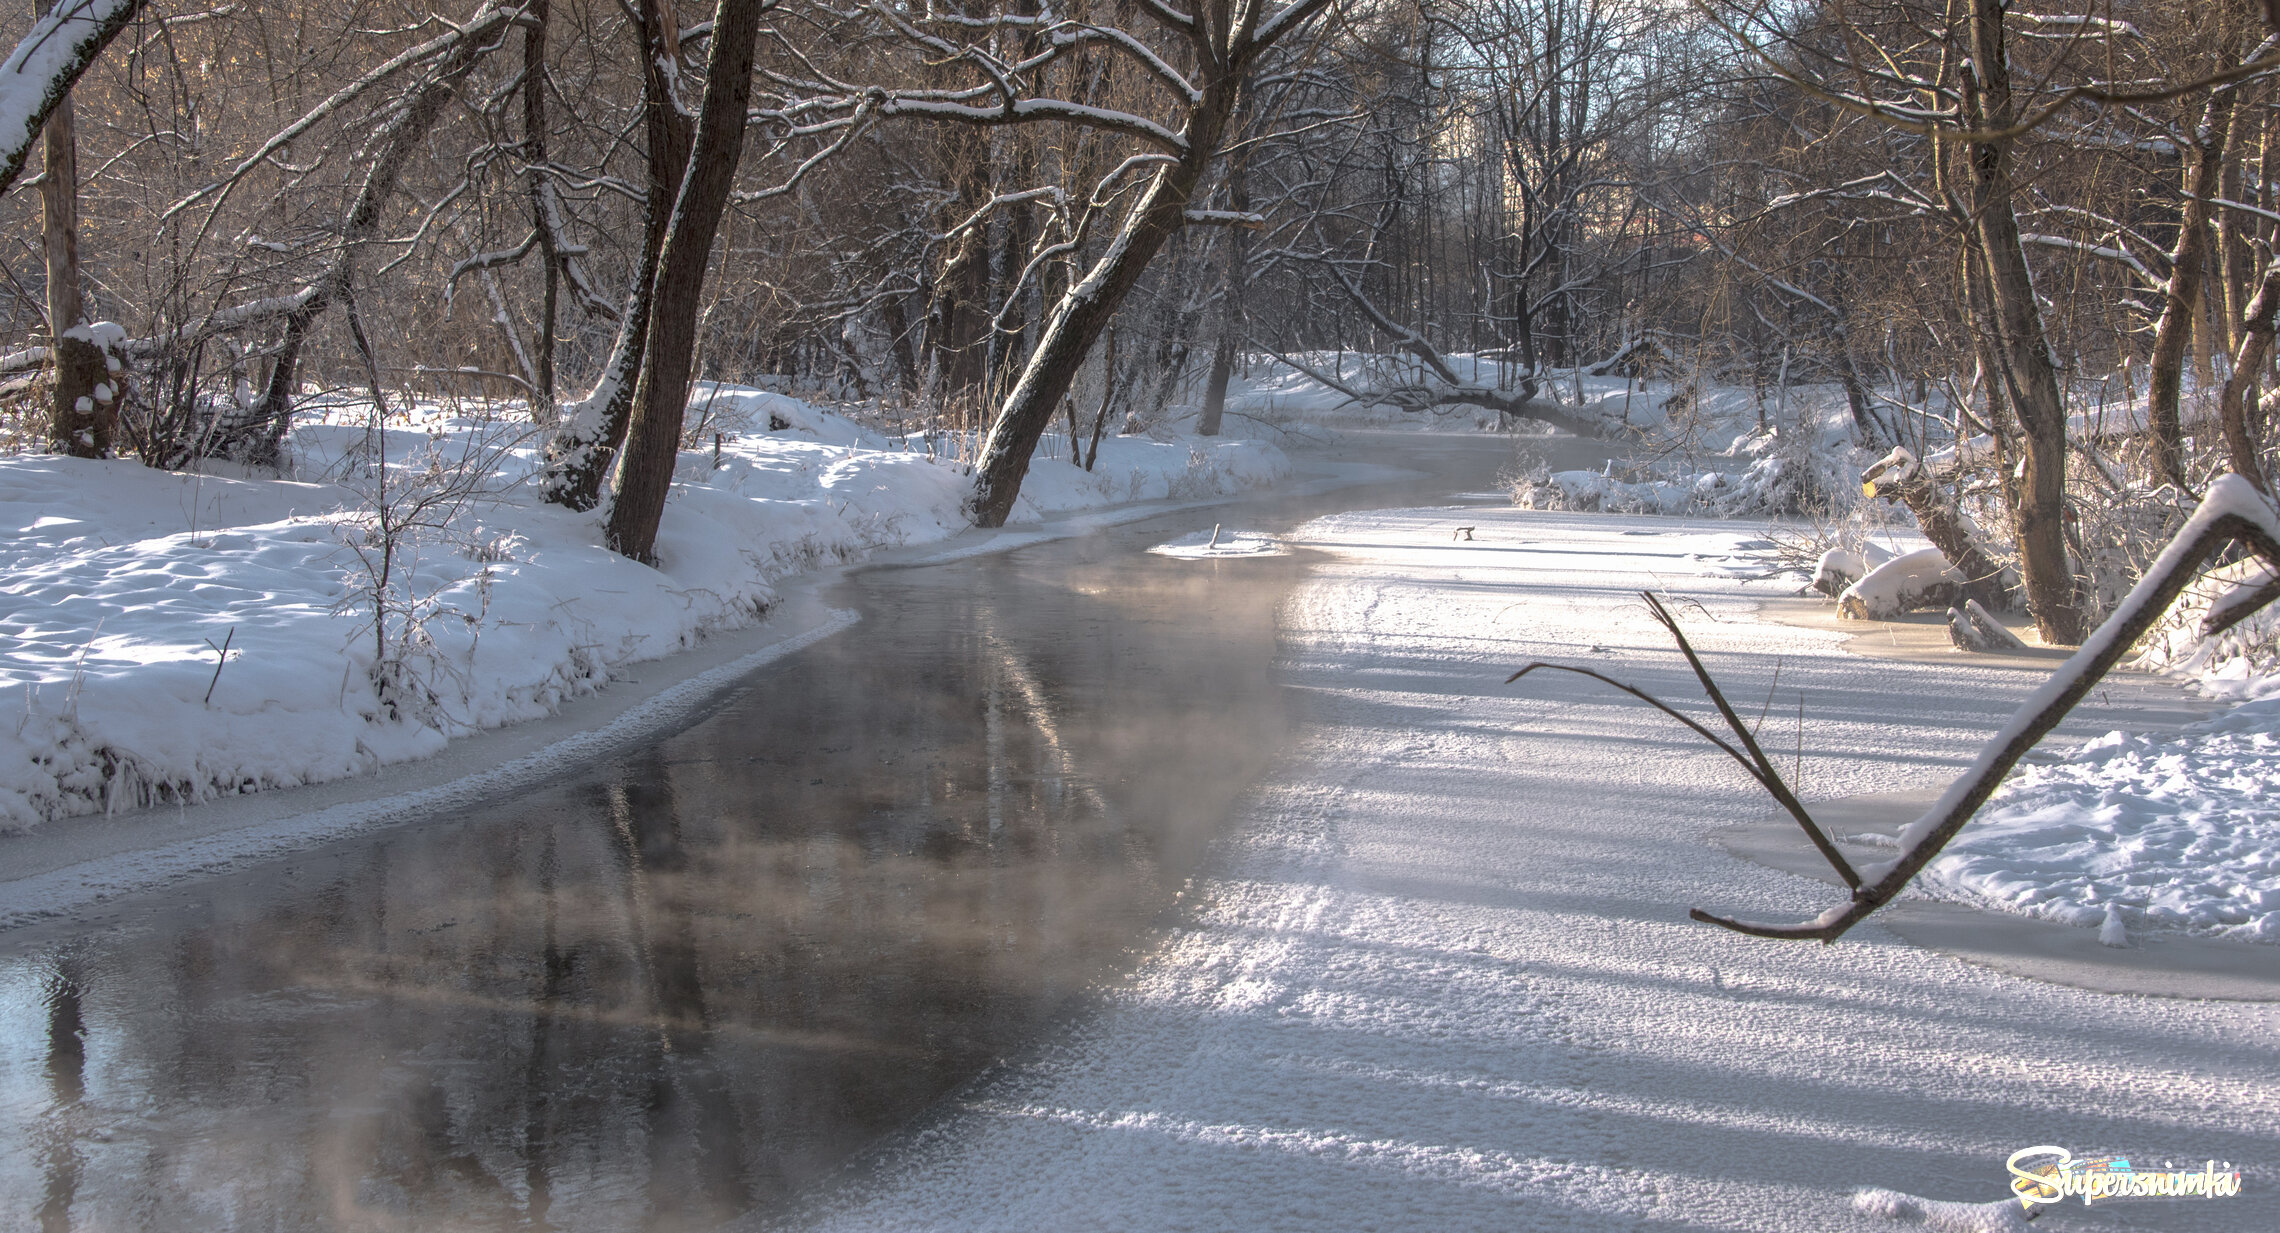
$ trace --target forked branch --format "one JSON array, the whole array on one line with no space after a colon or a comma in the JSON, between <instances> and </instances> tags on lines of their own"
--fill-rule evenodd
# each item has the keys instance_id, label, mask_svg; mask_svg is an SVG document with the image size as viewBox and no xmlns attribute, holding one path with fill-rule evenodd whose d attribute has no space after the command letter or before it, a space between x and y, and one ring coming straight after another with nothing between
<instances>
[{"instance_id":1,"label":"forked branch","mask_svg":"<svg viewBox=\"0 0 2280 1233\"><path fill-rule=\"evenodd\" d=\"M1727 741L1639 689L1585 668L1534 662L1513 675L1512 681L1539 668L1555 668L1588 676L1619 688L1675 717L1740 763L1794 818L1852 891L1850 900L1809 921L1793 924L1756 923L1692 909L1691 918L1755 936L1832 941L1893 899L1931 862L1984 804L2021 758L2055 728L2173 605L2206 564L2228 547L2238 543L2263 560L2273 576L2280 579L2280 512L2244 478L2227 474L2216 481L2195 513L2116 610L2028 699L1932 806L1901 833L1897 858L1853 869L1790 790L1691 647L1667 608L1651 593L1646 598L1657 619L1671 634L1741 747ZM2203 636L2223 631L2280 596L2280 584L2243 585L2219 600L2203 624Z\"/></svg>"}]
</instances>

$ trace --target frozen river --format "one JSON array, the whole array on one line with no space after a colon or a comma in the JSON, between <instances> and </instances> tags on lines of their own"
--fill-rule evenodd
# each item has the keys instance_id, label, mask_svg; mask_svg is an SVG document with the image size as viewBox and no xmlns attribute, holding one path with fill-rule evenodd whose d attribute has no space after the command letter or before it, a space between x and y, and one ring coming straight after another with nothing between
<instances>
[{"instance_id":1,"label":"frozen river","mask_svg":"<svg viewBox=\"0 0 2280 1233\"><path fill-rule=\"evenodd\" d=\"M1146 554L1146 547L1214 520L1272 529L1354 504L1408 504L1490 484L1511 456L1507 441L1380 437L1367 452L1432 478L1311 498L1274 497L951 564L858 572L832 598L862 622L759 672L685 730L538 791L118 904L102 926L21 933L0 952L0 1226L48 1229L694 1229L773 1211L1006 1059L1017 1058L1141 959L1237 804L1282 751L1291 707L1277 675L1277 615L1311 556L1194 563Z\"/></svg>"}]
</instances>

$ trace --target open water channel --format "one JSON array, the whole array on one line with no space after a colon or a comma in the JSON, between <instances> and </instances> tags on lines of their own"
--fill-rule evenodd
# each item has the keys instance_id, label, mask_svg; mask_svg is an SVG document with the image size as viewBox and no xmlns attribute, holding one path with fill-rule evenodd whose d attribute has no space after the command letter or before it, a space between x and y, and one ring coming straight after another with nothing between
<instances>
[{"instance_id":1,"label":"open water channel","mask_svg":"<svg viewBox=\"0 0 2280 1233\"><path fill-rule=\"evenodd\" d=\"M1276 682L1276 615L1306 557L1181 561L1145 553L1150 544L1218 522L1275 531L1331 509L1422 503L1489 488L1512 457L1508 439L1369 437L1366 455L1417 477L1310 497L1274 495L945 565L856 571L832 597L861 623L755 673L686 730L614 757L552 787L152 895L100 926L0 941L0 1228L49 1230L700 1229L779 1210L1001 1060L1030 1047L1138 962L1285 739L1291 704Z\"/></svg>"}]
</instances>

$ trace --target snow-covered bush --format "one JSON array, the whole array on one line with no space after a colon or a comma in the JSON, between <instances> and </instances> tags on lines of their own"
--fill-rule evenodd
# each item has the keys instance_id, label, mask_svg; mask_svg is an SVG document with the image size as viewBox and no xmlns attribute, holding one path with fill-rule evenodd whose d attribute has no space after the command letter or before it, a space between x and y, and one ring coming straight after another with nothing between
<instances>
[{"instance_id":1,"label":"snow-covered bush","mask_svg":"<svg viewBox=\"0 0 2280 1233\"><path fill-rule=\"evenodd\" d=\"M438 423L408 457L386 458L387 430L376 425L368 440L380 443L375 452L359 450L340 483L357 498L335 525L352 565L335 613L358 619L358 631L371 637L375 656L368 671L384 714L450 732L474 726L451 712L474 693L469 677L491 592L492 566L508 557L505 538L484 535L478 517L510 488L500 466L532 433L531 427L486 417L455 432ZM422 571L423 555L438 552L481 564L472 580L457 566L440 575ZM467 644L456 654L437 641L437 626L453 622Z\"/></svg>"},{"instance_id":2,"label":"snow-covered bush","mask_svg":"<svg viewBox=\"0 0 2280 1233\"><path fill-rule=\"evenodd\" d=\"M1721 458L1725 468L1687 462L1660 462L1609 467L1603 471L1550 471L1539 458L1524 455L1508 483L1514 502L1521 508L1633 514L1686 515L1730 518L1841 515L1859 502L1858 490L1844 475L1852 463L1848 447L1831 451L1810 431L1746 437Z\"/></svg>"},{"instance_id":3,"label":"snow-covered bush","mask_svg":"<svg viewBox=\"0 0 2280 1233\"><path fill-rule=\"evenodd\" d=\"M2254 588L2272 581L2268 569L2259 561L2249 560L2218 567L2187 587L2169 613L2148 634L2133 665L2143 670L2189 675L2214 696L2230 699L2265 698L2280 690L2280 607L2266 607L2213 638L2205 638L2199 633L2212 606L2226 594L2243 587Z\"/></svg>"}]
</instances>

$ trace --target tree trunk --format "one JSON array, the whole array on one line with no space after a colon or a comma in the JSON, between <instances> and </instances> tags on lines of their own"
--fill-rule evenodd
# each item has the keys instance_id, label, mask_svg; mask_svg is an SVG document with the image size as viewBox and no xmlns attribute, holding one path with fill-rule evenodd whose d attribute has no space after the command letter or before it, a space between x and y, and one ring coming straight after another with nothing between
<instances>
[{"instance_id":1,"label":"tree trunk","mask_svg":"<svg viewBox=\"0 0 2280 1233\"><path fill-rule=\"evenodd\" d=\"M2231 468L2270 496L2271 487L2260 457L2247 412L2254 403L2258 379L2273 350L2276 316L2280 316L2280 258L2268 264L2264 276L2240 323L2241 341L2220 396L2220 422Z\"/></svg>"},{"instance_id":2,"label":"tree trunk","mask_svg":"<svg viewBox=\"0 0 2280 1233\"><path fill-rule=\"evenodd\" d=\"M71 101L67 93L51 110L43 134L45 167L41 183L53 382L48 443L53 452L88 458L108 456L116 423L116 384L110 379L103 350L79 328L84 323L78 251L76 145ZM42 0L42 14L52 8L52 0Z\"/></svg>"},{"instance_id":3,"label":"tree trunk","mask_svg":"<svg viewBox=\"0 0 2280 1233\"><path fill-rule=\"evenodd\" d=\"M1998 364L2024 440L2015 510L2015 533L2028 605L2043 641L2055 645L2077 645L2082 638L2081 617L2067 555L2063 529L2066 414L2014 212L2007 141L1983 141L1969 144L1974 226L1987 269ZM1974 84L1970 114L1975 128L2001 131L2015 122L2003 38L2003 0L1973 0L1972 25Z\"/></svg>"},{"instance_id":4,"label":"tree trunk","mask_svg":"<svg viewBox=\"0 0 2280 1233\"><path fill-rule=\"evenodd\" d=\"M1179 160L1159 171L1104 253L1080 282L1060 298L1047 318L1035 348L984 440L969 512L976 526L1001 527L1011 512L1038 441L1088 352L1163 244L1182 227L1190 198L1217 152L1236 100L1237 82L1224 78L1211 82L1191 112L1185 135L1189 146Z\"/></svg>"},{"instance_id":5,"label":"tree trunk","mask_svg":"<svg viewBox=\"0 0 2280 1233\"><path fill-rule=\"evenodd\" d=\"M538 423L552 423L555 412L555 359L561 254L557 247L549 179L545 167L547 159L547 119L545 97L547 78L547 42L550 0L527 0L522 91L524 139L522 150L544 280L535 357L535 389L532 394L532 413Z\"/></svg>"},{"instance_id":6,"label":"tree trunk","mask_svg":"<svg viewBox=\"0 0 2280 1233\"><path fill-rule=\"evenodd\" d=\"M1221 324L1199 416L1198 434L1215 437L1221 431L1226 395L1241 340L1245 315L1246 265L1245 228L1230 227L1226 236L1227 250L1222 296ZM1229 180L1231 210L1248 213L1250 200L1238 172L1231 170Z\"/></svg>"},{"instance_id":7,"label":"tree trunk","mask_svg":"<svg viewBox=\"0 0 2280 1233\"><path fill-rule=\"evenodd\" d=\"M1881 421L1875 414L1867 385L1861 378L1849 352L1849 345L1840 325L1837 341L1841 351L1838 366L1839 383L1846 395L1849 411L1862 445L1871 450L1887 449L1898 442L1889 440Z\"/></svg>"},{"instance_id":8,"label":"tree trunk","mask_svg":"<svg viewBox=\"0 0 2280 1233\"><path fill-rule=\"evenodd\" d=\"M643 106L647 147L643 253L628 289L610 355L592 389L568 411L557 434L548 442L543 499L576 511L589 511L599 505L602 482L626 437L645 353L654 291L668 223L687 168L692 135L691 121L675 104L676 90L667 66L678 67L677 19L661 11L658 0L643 0L638 35L644 59Z\"/></svg>"},{"instance_id":9,"label":"tree trunk","mask_svg":"<svg viewBox=\"0 0 2280 1233\"><path fill-rule=\"evenodd\" d=\"M2164 308L2157 322L2149 369L2148 428L2156 479L2185 489L2181 455L2180 387L2184 359L2202 303L2212 200L2219 191L2236 90L2218 90L2211 93L2197 128L2187 171L2187 194L2173 251Z\"/></svg>"},{"instance_id":10,"label":"tree trunk","mask_svg":"<svg viewBox=\"0 0 2280 1233\"><path fill-rule=\"evenodd\" d=\"M671 485L687 401L703 283L742 152L758 28L768 0L719 0L695 141L664 242L651 306L646 353L608 528L610 547L635 560L653 563L656 534Z\"/></svg>"}]
</instances>

